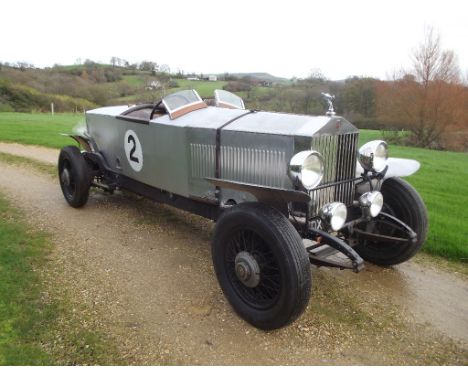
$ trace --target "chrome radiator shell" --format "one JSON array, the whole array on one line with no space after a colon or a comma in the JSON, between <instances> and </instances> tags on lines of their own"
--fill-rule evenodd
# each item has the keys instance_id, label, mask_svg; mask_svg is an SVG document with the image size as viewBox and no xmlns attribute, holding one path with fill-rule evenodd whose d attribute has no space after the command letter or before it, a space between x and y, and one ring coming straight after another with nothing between
<instances>
[{"instance_id":1,"label":"chrome radiator shell","mask_svg":"<svg viewBox=\"0 0 468 382\"><path fill-rule=\"evenodd\" d=\"M323 180L317 189L309 191L312 200L310 212L311 216L317 216L321 207L328 203L339 201L348 206L353 203L355 191L355 185L353 180L355 177L359 132L352 132L350 133L335 135L321 135L312 137L311 148L320 152L324 158L325 170Z\"/></svg>"}]
</instances>

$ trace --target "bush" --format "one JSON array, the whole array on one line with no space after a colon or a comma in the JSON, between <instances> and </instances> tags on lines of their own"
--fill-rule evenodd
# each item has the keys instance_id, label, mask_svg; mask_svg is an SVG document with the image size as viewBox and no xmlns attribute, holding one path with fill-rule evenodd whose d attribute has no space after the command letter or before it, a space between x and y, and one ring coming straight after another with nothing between
<instances>
[{"instance_id":1,"label":"bush","mask_svg":"<svg viewBox=\"0 0 468 382\"><path fill-rule=\"evenodd\" d=\"M96 104L84 99L62 95L42 93L32 88L22 85L12 84L7 81L0 81L0 99L3 100L1 103L10 107L9 111L29 112L34 111L50 111L50 103L54 102L54 108L56 112L73 112L77 110L90 109L95 108Z\"/></svg>"},{"instance_id":2,"label":"bush","mask_svg":"<svg viewBox=\"0 0 468 382\"><path fill-rule=\"evenodd\" d=\"M13 112L15 111L13 107L9 104L8 103L4 103L0 102L0 112Z\"/></svg>"},{"instance_id":3,"label":"bush","mask_svg":"<svg viewBox=\"0 0 468 382\"><path fill-rule=\"evenodd\" d=\"M350 122L351 122L357 127L360 129L379 130L389 130L389 126L386 125L382 122L374 118L365 118L361 117L360 119L359 117L354 119L350 117Z\"/></svg>"},{"instance_id":4,"label":"bush","mask_svg":"<svg viewBox=\"0 0 468 382\"><path fill-rule=\"evenodd\" d=\"M178 88L179 86L178 82L174 80L170 80L168 84L168 87L171 88Z\"/></svg>"},{"instance_id":5,"label":"bush","mask_svg":"<svg viewBox=\"0 0 468 382\"><path fill-rule=\"evenodd\" d=\"M242 81L230 81L225 86L224 84L223 89L227 91L232 92L248 91L252 89L252 85L246 82Z\"/></svg>"}]
</instances>

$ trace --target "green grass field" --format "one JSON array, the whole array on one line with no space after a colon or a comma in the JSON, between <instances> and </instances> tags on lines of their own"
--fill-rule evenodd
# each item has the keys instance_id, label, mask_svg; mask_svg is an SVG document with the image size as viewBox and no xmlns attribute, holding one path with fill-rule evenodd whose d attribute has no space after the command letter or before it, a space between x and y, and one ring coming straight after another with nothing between
<instances>
[{"instance_id":1,"label":"green grass field","mask_svg":"<svg viewBox=\"0 0 468 382\"><path fill-rule=\"evenodd\" d=\"M428 239L424 247L424 251L447 259L468 262L468 191L468 155L463 153L436 151L409 147L390 145L390 156L419 160L422 168L413 176L406 178L421 194L428 208L430 220L430 229ZM56 148L73 143L69 138L60 136L60 132L70 132L75 125L84 119L81 115L72 115L68 114L51 116L43 114L0 113L0 141L6 141L40 145ZM361 130L360 144L370 140L383 138L381 132L369 130Z\"/></svg>"},{"instance_id":2,"label":"green grass field","mask_svg":"<svg viewBox=\"0 0 468 382\"><path fill-rule=\"evenodd\" d=\"M205 98L214 96L214 90L218 89L222 89L226 82L224 81L194 81L183 79L178 79L175 81L179 84L178 88L174 88L170 89L171 92L181 90L189 89L193 89L197 91L201 97Z\"/></svg>"},{"instance_id":3,"label":"green grass field","mask_svg":"<svg viewBox=\"0 0 468 382\"><path fill-rule=\"evenodd\" d=\"M47 147L60 148L73 142L70 138L60 135L62 133L68 133L72 132L73 128L79 124L84 124L85 120L83 114L56 114L53 116L50 114L4 113L0 113L0 141L39 145Z\"/></svg>"},{"instance_id":4,"label":"green grass field","mask_svg":"<svg viewBox=\"0 0 468 382\"><path fill-rule=\"evenodd\" d=\"M50 355L41 349L40 340L43 336L48 322L53 320L55 312L52 306L42 306L40 299L40 281L38 275L32 270L42 263L47 252L47 245L44 235L29 234L26 227L22 224L17 222L17 214L0 195L0 334L0 365L49 364L53 363Z\"/></svg>"},{"instance_id":5,"label":"green grass field","mask_svg":"<svg viewBox=\"0 0 468 382\"><path fill-rule=\"evenodd\" d=\"M122 81L123 81L132 86L144 86L144 82L145 82L143 77L139 75L124 75Z\"/></svg>"}]
</instances>

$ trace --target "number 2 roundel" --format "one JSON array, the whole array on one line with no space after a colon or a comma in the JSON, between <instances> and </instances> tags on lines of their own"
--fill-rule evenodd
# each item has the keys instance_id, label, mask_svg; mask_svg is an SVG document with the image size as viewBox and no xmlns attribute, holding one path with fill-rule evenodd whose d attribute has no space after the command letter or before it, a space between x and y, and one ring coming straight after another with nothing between
<instances>
[{"instance_id":1,"label":"number 2 roundel","mask_svg":"<svg viewBox=\"0 0 468 382\"><path fill-rule=\"evenodd\" d=\"M138 138L135 132L129 129L125 134L124 139L124 147L127 159L130 165L134 171L138 172L142 169L143 165L143 156L142 147Z\"/></svg>"}]
</instances>

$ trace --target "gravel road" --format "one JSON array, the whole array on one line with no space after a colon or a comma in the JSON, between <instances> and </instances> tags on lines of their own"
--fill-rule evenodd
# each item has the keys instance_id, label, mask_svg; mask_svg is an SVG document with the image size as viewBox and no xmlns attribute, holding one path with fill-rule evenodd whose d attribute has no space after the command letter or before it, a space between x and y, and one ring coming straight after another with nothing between
<instances>
[{"instance_id":1,"label":"gravel road","mask_svg":"<svg viewBox=\"0 0 468 382\"><path fill-rule=\"evenodd\" d=\"M201 218L130 195L121 193L110 196L95 191L86 206L78 210L69 207L64 200L56 180L27 168L0 162L0 191L9 197L13 203L27 213L28 219L34 226L51 234L54 246L49 265L65 287L74 294L77 304L84 302L97 318L99 329L109 333L128 362L138 364L288 364L468 364L468 281L445 270L410 262L387 270L369 265L360 274L324 269L313 269L314 291L309 307L299 320L287 328L271 332L260 332L237 317L225 300L215 278L210 256L210 236L214 224Z\"/></svg>"},{"instance_id":2,"label":"gravel road","mask_svg":"<svg viewBox=\"0 0 468 382\"><path fill-rule=\"evenodd\" d=\"M24 145L16 143L12 143L0 142L0 152L25 157L42 162L48 164L56 165L58 157L59 150L55 149L38 146L30 145Z\"/></svg>"}]
</instances>

